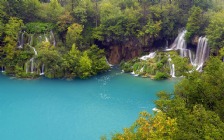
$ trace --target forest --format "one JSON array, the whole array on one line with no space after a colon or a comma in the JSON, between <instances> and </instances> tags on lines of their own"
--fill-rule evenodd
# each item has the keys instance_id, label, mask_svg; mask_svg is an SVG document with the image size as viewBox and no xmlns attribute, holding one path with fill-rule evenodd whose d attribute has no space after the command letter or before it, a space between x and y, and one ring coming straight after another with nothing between
<instances>
[{"instance_id":1,"label":"forest","mask_svg":"<svg viewBox=\"0 0 224 140\"><path fill-rule=\"evenodd\" d=\"M223 71L224 67L223 61L224 55L224 2L221 0L0 0L0 68L5 74L21 78L36 78L43 75L49 78L78 78L85 79L111 69L109 64L118 65L125 72L132 72L136 74L158 80L178 76L184 76L183 80L177 84L173 93L161 92L157 94L159 98L155 103L157 107L157 111L152 115L146 112L142 112L134 124L129 128L125 128L123 133L117 133L112 135L112 139L117 140L123 140L134 139L138 140L159 139L224 139L224 95L224 75ZM184 50L188 49L192 51L197 55L197 51L200 41L204 41L201 46L207 44L209 53L202 63L196 64L197 57L192 63L189 54L178 55L183 51L175 49L168 51L164 51L164 49L170 48L178 35L184 34L183 38L186 42ZM141 61L139 57L150 53L154 51L157 55L151 59ZM101 139L107 139L103 135Z\"/></svg>"},{"instance_id":2,"label":"forest","mask_svg":"<svg viewBox=\"0 0 224 140\"><path fill-rule=\"evenodd\" d=\"M49 78L86 78L108 70L110 67L107 62L117 65L121 64L122 69L126 72L138 71L144 77L150 77L153 79L163 79L170 78L168 60L168 55L163 53L152 62L139 62L136 58L149 52L160 50L171 45L180 30L187 29L185 37L188 46L195 50L199 37L204 36L208 38L211 54L216 55L223 55L218 52L223 45L222 37L223 35L222 21L223 9L223 1L214 0L186 0L178 0L174 1L166 0L124 0L120 1L112 0L49 0L45 1L37 0L18 0L14 1L8 0L1 0L0 14L1 18L0 23L0 65L2 70L7 74L22 78L35 78L44 75ZM176 69L177 76L183 75L188 71L194 67L188 64L189 60L178 55L175 51L170 54ZM140 70L143 64L145 69Z\"/></svg>"}]
</instances>

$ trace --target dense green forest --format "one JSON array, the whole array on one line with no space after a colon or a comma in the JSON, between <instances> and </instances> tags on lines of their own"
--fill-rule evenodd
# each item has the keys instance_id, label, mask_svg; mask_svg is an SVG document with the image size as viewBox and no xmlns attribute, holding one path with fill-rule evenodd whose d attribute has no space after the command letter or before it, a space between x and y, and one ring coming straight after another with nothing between
<instances>
[{"instance_id":1,"label":"dense green forest","mask_svg":"<svg viewBox=\"0 0 224 140\"><path fill-rule=\"evenodd\" d=\"M211 54L220 55L219 50L223 45L223 23L222 19L223 15L223 2L216 0L199 0L195 1L191 0L178 0L174 1L168 0L123 0L119 1L115 0L49 0L0 0L0 65L2 70L7 74L19 77L38 77L40 74L50 78L60 78L65 77L72 78L76 77L85 78L107 70L110 68L106 59L113 64L118 64L122 61L121 65L125 72L137 71L140 66L144 65L144 70L142 70L142 76L151 77L157 79L169 78L168 54L162 54L151 62L137 62L140 60L125 63L125 61L133 59L152 51L158 50L166 46L171 45L180 30L184 28L187 30L185 38L189 46L195 49L199 36L204 36L208 37ZM176 67L177 76L180 76L192 69L192 65L186 64L190 61L185 58L180 57L175 52L171 52L171 57Z\"/></svg>"},{"instance_id":2,"label":"dense green forest","mask_svg":"<svg viewBox=\"0 0 224 140\"><path fill-rule=\"evenodd\" d=\"M25 78L34 78L43 75L50 78L87 78L110 69L108 61L113 64L120 64L121 68L126 72L137 72L146 77L150 77L156 79L165 79L171 76L170 72L171 66L175 66L176 76L186 76L176 87L174 93L159 92L159 99L155 102L157 110L153 116L146 112L142 112L138 120L129 128L125 128L123 133L113 134L112 139L117 140L173 139L224 139L224 100L223 96L224 86L224 65L222 61L224 56L224 2L221 0L0 0L0 69L9 75ZM208 41L210 56L209 60L203 66L203 72L198 72L188 57L184 57L180 56L178 51L174 50L167 52L162 50L171 45L179 33L185 29L186 31L185 38L188 48L195 51L200 40ZM141 61L138 57L155 51L158 54L152 59Z\"/></svg>"}]
</instances>

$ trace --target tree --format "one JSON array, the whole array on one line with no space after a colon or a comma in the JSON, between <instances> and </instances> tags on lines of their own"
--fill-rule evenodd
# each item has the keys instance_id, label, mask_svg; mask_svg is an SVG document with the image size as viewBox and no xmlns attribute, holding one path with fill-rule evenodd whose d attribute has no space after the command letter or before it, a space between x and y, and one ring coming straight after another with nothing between
<instances>
[{"instance_id":1,"label":"tree","mask_svg":"<svg viewBox=\"0 0 224 140\"><path fill-rule=\"evenodd\" d=\"M60 78L64 76L62 64L63 64L63 58L60 54L55 48L54 46L50 46L52 45L48 42L41 42L43 43L39 44L40 50L39 49L37 59L38 63L38 67L42 68L41 67L43 63L45 67L45 76L49 78Z\"/></svg>"},{"instance_id":2,"label":"tree","mask_svg":"<svg viewBox=\"0 0 224 140\"><path fill-rule=\"evenodd\" d=\"M73 77L78 76L78 71L80 63L80 61L79 63L80 59L81 53L75 45L76 44L73 44L71 49L66 57L66 64L67 62L66 73L67 73L71 76L69 77Z\"/></svg>"},{"instance_id":3,"label":"tree","mask_svg":"<svg viewBox=\"0 0 224 140\"><path fill-rule=\"evenodd\" d=\"M92 68L91 66L92 72L92 74L95 75L98 73L109 69L111 67L108 64L106 59L104 50L100 49L95 45L91 46L87 51L88 55L92 62Z\"/></svg>"},{"instance_id":4,"label":"tree","mask_svg":"<svg viewBox=\"0 0 224 140\"><path fill-rule=\"evenodd\" d=\"M69 26L73 23L74 19L71 15L69 11L68 13L66 10L66 12L58 17L57 25L57 29L59 33L60 37L63 42L64 44L65 42L66 33L67 31Z\"/></svg>"},{"instance_id":5,"label":"tree","mask_svg":"<svg viewBox=\"0 0 224 140\"><path fill-rule=\"evenodd\" d=\"M191 8L190 12L190 16L189 16L186 28L187 32L185 36L185 37L188 43L189 42L193 39L193 37L196 35L200 35L202 27L202 22L203 20L202 15L202 11L199 7L195 7L195 6Z\"/></svg>"},{"instance_id":6,"label":"tree","mask_svg":"<svg viewBox=\"0 0 224 140\"><path fill-rule=\"evenodd\" d=\"M224 47L224 42L223 38L224 34L224 20L223 22L224 11L219 11L221 12L214 13L211 17L209 25L207 29L206 30L206 35L208 39L209 45L210 46L212 50L210 51L215 52L217 53L218 49L221 49L219 48Z\"/></svg>"},{"instance_id":7,"label":"tree","mask_svg":"<svg viewBox=\"0 0 224 140\"><path fill-rule=\"evenodd\" d=\"M177 130L177 126L176 119L172 119L162 112L158 112L153 118L149 113L145 112L141 112L139 117L133 125L129 128L125 128L123 133L122 134L120 133L115 134L112 136L112 140L140 140L159 139L165 139L169 140L173 139Z\"/></svg>"},{"instance_id":8,"label":"tree","mask_svg":"<svg viewBox=\"0 0 224 140\"><path fill-rule=\"evenodd\" d=\"M90 77L92 74L92 61L88 56L87 52L85 51L80 58L78 73L78 76L83 79Z\"/></svg>"},{"instance_id":9,"label":"tree","mask_svg":"<svg viewBox=\"0 0 224 140\"><path fill-rule=\"evenodd\" d=\"M67 46L71 47L73 44L80 45L81 48L82 38L81 34L83 30L83 26L79 24L75 23L72 24L72 25L68 27L68 30L66 36L66 40Z\"/></svg>"},{"instance_id":10,"label":"tree","mask_svg":"<svg viewBox=\"0 0 224 140\"><path fill-rule=\"evenodd\" d=\"M5 26L5 28L4 32L6 35L7 36L11 38L12 40L16 42L18 38L18 34L21 29L22 25L23 27L24 25L22 20L15 17L11 17L8 22Z\"/></svg>"},{"instance_id":11,"label":"tree","mask_svg":"<svg viewBox=\"0 0 224 140\"><path fill-rule=\"evenodd\" d=\"M63 14L64 10L64 9L60 4L58 1L59 0L51 0L50 3L42 3L42 4L39 10L39 14L38 14L39 16L42 20L43 21L56 23L58 21L58 17Z\"/></svg>"}]
</instances>

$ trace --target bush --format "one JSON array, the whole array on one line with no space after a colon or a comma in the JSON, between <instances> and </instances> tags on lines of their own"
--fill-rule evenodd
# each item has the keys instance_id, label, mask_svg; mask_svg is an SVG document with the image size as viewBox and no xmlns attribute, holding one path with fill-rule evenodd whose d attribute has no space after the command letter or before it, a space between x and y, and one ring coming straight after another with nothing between
<instances>
[{"instance_id":1,"label":"bush","mask_svg":"<svg viewBox=\"0 0 224 140\"><path fill-rule=\"evenodd\" d=\"M166 79L170 77L169 76L167 73L160 72L157 72L154 78L156 80Z\"/></svg>"}]
</instances>

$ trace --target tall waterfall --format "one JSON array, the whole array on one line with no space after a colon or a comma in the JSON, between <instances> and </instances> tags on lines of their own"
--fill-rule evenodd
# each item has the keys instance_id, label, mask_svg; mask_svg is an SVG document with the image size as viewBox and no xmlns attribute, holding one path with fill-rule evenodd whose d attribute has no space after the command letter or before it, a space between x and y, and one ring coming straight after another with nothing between
<instances>
[{"instance_id":1,"label":"tall waterfall","mask_svg":"<svg viewBox=\"0 0 224 140\"><path fill-rule=\"evenodd\" d=\"M186 48L187 47L185 39L185 35L187 31L188 30L183 30L183 31L179 33L173 44L171 45L171 49L174 50L180 50L180 53L182 57L184 55L184 51Z\"/></svg>"},{"instance_id":2,"label":"tall waterfall","mask_svg":"<svg viewBox=\"0 0 224 140\"><path fill-rule=\"evenodd\" d=\"M172 64L172 60L169 54L168 58L169 56L168 60L170 68L170 74L172 77L176 77L175 74L175 66L176 65Z\"/></svg>"},{"instance_id":3,"label":"tall waterfall","mask_svg":"<svg viewBox=\"0 0 224 140\"><path fill-rule=\"evenodd\" d=\"M18 44L18 48L23 48L24 44L24 37L25 31L23 31L23 32L19 34Z\"/></svg>"},{"instance_id":4,"label":"tall waterfall","mask_svg":"<svg viewBox=\"0 0 224 140\"><path fill-rule=\"evenodd\" d=\"M171 46L171 48L170 49L166 49L167 51L174 50L179 50L179 52L181 57L188 57L190 59L190 63L193 65L195 58L195 56L190 49L187 49L187 45L185 39L185 35L187 31L188 30L183 30L183 31L179 33L177 37Z\"/></svg>"},{"instance_id":5,"label":"tall waterfall","mask_svg":"<svg viewBox=\"0 0 224 140\"><path fill-rule=\"evenodd\" d=\"M208 59L209 55L208 40L206 37L200 37L198 42L196 54L196 57L193 64L196 68L196 70L201 71L202 71L202 67L203 67L205 61Z\"/></svg>"}]
</instances>

